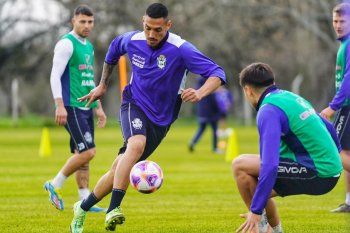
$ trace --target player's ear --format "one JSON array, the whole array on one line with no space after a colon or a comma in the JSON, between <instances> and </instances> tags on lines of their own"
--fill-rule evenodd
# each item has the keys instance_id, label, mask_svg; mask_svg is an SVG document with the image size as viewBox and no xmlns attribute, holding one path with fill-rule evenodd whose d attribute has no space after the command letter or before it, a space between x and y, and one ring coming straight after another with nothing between
<instances>
[{"instance_id":1,"label":"player's ear","mask_svg":"<svg viewBox=\"0 0 350 233\"><path fill-rule=\"evenodd\" d=\"M172 22L169 18L166 23L167 30L169 30L170 29L172 25Z\"/></svg>"}]
</instances>

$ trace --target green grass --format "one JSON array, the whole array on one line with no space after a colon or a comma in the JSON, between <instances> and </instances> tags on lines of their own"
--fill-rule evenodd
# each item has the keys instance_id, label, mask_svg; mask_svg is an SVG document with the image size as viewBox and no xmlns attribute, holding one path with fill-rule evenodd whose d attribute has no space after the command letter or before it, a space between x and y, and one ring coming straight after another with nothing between
<instances>
[{"instance_id":1,"label":"green grass","mask_svg":"<svg viewBox=\"0 0 350 233\"><path fill-rule=\"evenodd\" d=\"M223 156L210 153L210 135L208 130L199 144L195 153L191 154L187 152L187 142L192 136L195 126L181 122L175 124L162 144L150 158L155 161L162 167L164 174L164 183L162 188L155 193L149 195L141 194L130 188L122 205L126 219L125 225L117 228L117 232L163 232L219 233L232 232L244 221L238 215L247 211L239 195L231 174L230 163L224 162ZM41 128L19 128L0 129L0 232L68 232L69 225L72 217L71 207L77 199L77 189L74 177L70 177L64 185L63 194L66 208L63 212L59 212L50 205L47 199L47 195L42 188L43 183L54 176L68 157L69 153L68 144L68 135L63 128L51 128L50 131L53 153L52 157L42 158L38 156ZM321 196L298 196L276 199L285 232L289 233L298 232L311 232L315 233L336 232L350 232L350 215L342 214L332 214L328 211L344 200L344 185L343 177L334 190L328 194ZM96 183L98 179L110 166L122 141L119 127L113 126L106 129L96 129L97 154L91 165L91 188ZM237 131L241 153L258 153L257 134L253 127L248 128L238 127ZM104 214L88 214L84 233L104 232ZM101 206L108 206L110 195L101 202Z\"/></svg>"}]
</instances>

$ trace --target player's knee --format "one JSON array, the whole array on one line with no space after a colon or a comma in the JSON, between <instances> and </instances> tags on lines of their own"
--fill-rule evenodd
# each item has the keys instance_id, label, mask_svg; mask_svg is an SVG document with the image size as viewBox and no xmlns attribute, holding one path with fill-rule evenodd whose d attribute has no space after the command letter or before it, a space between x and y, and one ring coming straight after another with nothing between
<instances>
[{"instance_id":1,"label":"player's knee","mask_svg":"<svg viewBox=\"0 0 350 233\"><path fill-rule=\"evenodd\" d=\"M146 140L140 139L136 140L133 140L129 142L128 143L127 147L129 147L127 148L133 152L133 154L137 155L141 155L143 152L145 148L146 144Z\"/></svg>"},{"instance_id":2,"label":"player's knee","mask_svg":"<svg viewBox=\"0 0 350 233\"><path fill-rule=\"evenodd\" d=\"M93 149L90 149L82 153L84 158L86 162L88 162L93 159L96 153L96 149L95 148L91 148Z\"/></svg>"},{"instance_id":3,"label":"player's knee","mask_svg":"<svg viewBox=\"0 0 350 233\"><path fill-rule=\"evenodd\" d=\"M232 169L234 177L237 178L244 170L244 166L246 162L244 156L245 155L240 155L239 157L235 158L232 162Z\"/></svg>"}]
</instances>

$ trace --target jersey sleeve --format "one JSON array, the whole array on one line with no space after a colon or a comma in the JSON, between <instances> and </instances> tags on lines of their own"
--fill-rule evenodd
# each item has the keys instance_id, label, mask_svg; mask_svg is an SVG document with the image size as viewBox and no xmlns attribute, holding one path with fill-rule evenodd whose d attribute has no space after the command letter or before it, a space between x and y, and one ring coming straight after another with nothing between
<instances>
[{"instance_id":1,"label":"jersey sleeve","mask_svg":"<svg viewBox=\"0 0 350 233\"><path fill-rule=\"evenodd\" d=\"M132 32L128 32L116 37L110 44L105 59L105 61L107 64L114 65L118 63L120 57L125 54L127 53L127 48L132 36L137 32L134 31Z\"/></svg>"},{"instance_id":2,"label":"jersey sleeve","mask_svg":"<svg viewBox=\"0 0 350 233\"><path fill-rule=\"evenodd\" d=\"M346 63L345 67L343 80L341 85L338 91L329 105L329 107L335 111L336 111L342 107L345 101L350 99L350 46L347 46L346 51Z\"/></svg>"},{"instance_id":3,"label":"jersey sleeve","mask_svg":"<svg viewBox=\"0 0 350 233\"><path fill-rule=\"evenodd\" d=\"M220 78L223 84L226 83L226 78L224 70L209 58L199 51L195 46L188 42L184 42L179 48L187 69L193 73L200 75L205 78L212 77L216 77Z\"/></svg>"},{"instance_id":4,"label":"jersey sleeve","mask_svg":"<svg viewBox=\"0 0 350 233\"><path fill-rule=\"evenodd\" d=\"M285 115L279 108L269 104L265 104L259 111L257 118L257 123L260 139L260 157L261 161L258 182L252 201L250 209L252 213L261 215L262 214L271 193L277 177L279 160L279 152L282 128L282 121Z\"/></svg>"},{"instance_id":5,"label":"jersey sleeve","mask_svg":"<svg viewBox=\"0 0 350 233\"><path fill-rule=\"evenodd\" d=\"M51 88L53 96L54 99L61 98L62 98L62 91L61 78L71 57L73 53L73 45L71 41L69 39L65 38L66 39L61 39L56 45L54 51L53 63L51 73L50 80Z\"/></svg>"}]
</instances>

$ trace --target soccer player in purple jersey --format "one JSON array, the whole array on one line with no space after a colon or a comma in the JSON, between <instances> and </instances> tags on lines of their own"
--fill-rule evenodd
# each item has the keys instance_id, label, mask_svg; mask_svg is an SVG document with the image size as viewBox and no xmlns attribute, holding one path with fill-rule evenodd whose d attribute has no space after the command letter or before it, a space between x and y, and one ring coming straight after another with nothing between
<instances>
[{"instance_id":1,"label":"soccer player in purple jersey","mask_svg":"<svg viewBox=\"0 0 350 233\"><path fill-rule=\"evenodd\" d=\"M227 82L223 69L199 51L194 46L177 35L169 32L172 23L168 16L168 10L163 4L155 3L149 6L143 18L143 31L136 31L128 32L116 37L111 43L105 59L100 84L88 95L84 96L80 100L88 100L88 104L101 97L105 93L113 69L122 55L127 54L132 66L132 74L130 82L123 92L123 99L120 109L120 121L125 144L120 150L110 170L100 178L94 190L86 200L78 202L74 205L74 215L71 225L71 232L82 232L87 210L112 191L111 201L106 215L105 226L107 230L114 231L117 224L121 224L126 220L120 208L121 203L129 184L129 176L132 166L138 161L148 158L166 135L172 123L176 120L182 101L195 103L214 91L221 85ZM207 79L200 89L185 88L186 75L189 71Z\"/></svg>"},{"instance_id":2,"label":"soccer player in purple jersey","mask_svg":"<svg viewBox=\"0 0 350 233\"><path fill-rule=\"evenodd\" d=\"M333 10L333 27L340 44L337 55L335 77L336 93L328 107L321 111L321 115L329 120L337 111L334 122L334 126L340 141L343 150L341 154L342 155L343 165L345 169L349 169L350 151L350 123L349 119L350 115L350 48L349 44L350 40L350 3L342 3L335 6ZM350 213L350 173L345 170L346 195L345 202L330 212L339 213Z\"/></svg>"}]
</instances>

